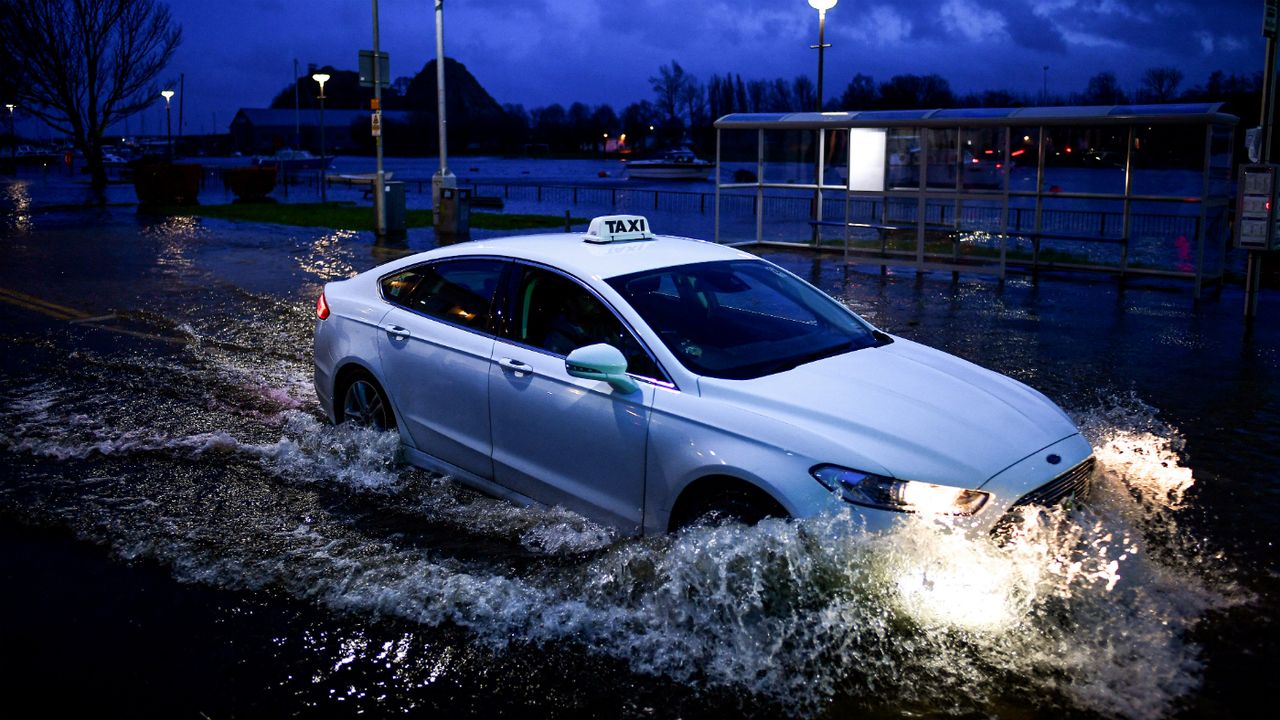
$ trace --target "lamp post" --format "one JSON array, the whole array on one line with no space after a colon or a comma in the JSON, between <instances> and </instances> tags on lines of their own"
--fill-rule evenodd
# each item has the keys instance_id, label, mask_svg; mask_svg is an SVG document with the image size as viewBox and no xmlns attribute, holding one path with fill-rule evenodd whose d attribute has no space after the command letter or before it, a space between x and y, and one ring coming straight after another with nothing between
<instances>
[{"instance_id":1,"label":"lamp post","mask_svg":"<svg viewBox=\"0 0 1280 720\"><path fill-rule=\"evenodd\" d=\"M10 127L10 144L11 164L16 175L16 133L14 117L16 105L8 102L5 106L9 113Z\"/></svg>"},{"instance_id":2,"label":"lamp post","mask_svg":"<svg viewBox=\"0 0 1280 720\"><path fill-rule=\"evenodd\" d=\"M321 169L320 186L322 203L327 202L327 184L323 176L326 165L325 160L325 120L324 115L325 101L326 97L324 91L325 83L330 79L330 75L325 73L314 73L311 78L319 84L320 92L318 98L320 102L320 143Z\"/></svg>"},{"instance_id":3,"label":"lamp post","mask_svg":"<svg viewBox=\"0 0 1280 720\"><path fill-rule=\"evenodd\" d=\"M835 6L838 0L808 0L808 4L819 12L819 33L818 44L810 47L818 50L818 63L815 111L822 112L823 102L824 50L831 45L825 43L825 20L826 12ZM823 218L823 209L822 186L823 178L821 148L819 146L815 161L815 190L812 202L812 216L815 221L821 222ZM819 240L819 226L816 222L812 227L811 241L816 245ZM817 130L820 145L823 133Z\"/></svg>"},{"instance_id":4,"label":"lamp post","mask_svg":"<svg viewBox=\"0 0 1280 720\"><path fill-rule=\"evenodd\" d=\"M166 105L166 121L167 129L166 134L167 144L166 142L168 160L171 164L173 160L173 152L171 132L171 99L175 93L172 89L166 89L161 91L160 95L164 98Z\"/></svg>"},{"instance_id":5,"label":"lamp post","mask_svg":"<svg viewBox=\"0 0 1280 720\"><path fill-rule=\"evenodd\" d=\"M1044 65L1043 68L1042 97L1041 105L1048 105L1047 88L1047 73L1049 69L1049 65Z\"/></svg>"},{"instance_id":6,"label":"lamp post","mask_svg":"<svg viewBox=\"0 0 1280 720\"><path fill-rule=\"evenodd\" d=\"M810 47L818 50L817 90L816 111L821 112L823 103L824 50L831 45L824 42L825 26L825 18L826 12L835 6L839 0L808 0L808 4L819 12L819 39L818 44Z\"/></svg>"}]
</instances>

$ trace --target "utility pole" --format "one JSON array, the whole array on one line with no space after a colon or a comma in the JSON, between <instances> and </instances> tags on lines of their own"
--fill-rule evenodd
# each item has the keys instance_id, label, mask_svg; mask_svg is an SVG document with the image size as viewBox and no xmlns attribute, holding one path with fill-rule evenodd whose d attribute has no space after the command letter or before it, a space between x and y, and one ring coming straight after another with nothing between
<instances>
[{"instance_id":1,"label":"utility pole","mask_svg":"<svg viewBox=\"0 0 1280 720\"><path fill-rule=\"evenodd\" d=\"M185 73L180 73L180 78L179 97L180 101L179 112L179 125L178 136L180 140L183 136L184 126L185 86Z\"/></svg>"},{"instance_id":2,"label":"utility pole","mask_svg":"<svg viewBox=\"0 0 1280 720\"><path fill-rule=\"evenodd\" d=\"M435 0L437 83L438 133L440 168L432 177L433 207L433 224L438 236L443 233L452 236L456 235L461 229L456 227L448 228L443 227L442 222L445 189L457 190L457 177L449 171L447 164L447 131L446 106L443 10L443 0ZM457 203L457 192L452 192L448 202Z\"/></svg>"},{"instance_id":3,"label":"utility pole","mask_svg":"<svg viewBox=\"0 0 1280 720\"><path fill-rule=\"evenodd\" d=\"M292 146L296 149L301 148L300 131L299 89L299 80L298 61L295 57L293 60L293 82L295 90L295 140Z\"/></svg>"},{"instance_id":4,"label":"utility pole","mask_svg":"<svg viewBox=\"0 0 1280 720\"><path fill-rule=\"evenodd\" d=\"M1272 161L1272 135L1274 128L1274 112L1276 88L1276 53L1277 47L1275 23L1276 4L1275 0L1268 0L1265 6L1264 25L1264 35L1266 39L1266 51L1262 95L1259 161L1268 166ZM1244 317L1251 320L1256 317L1259 292L1262 280L1263 251L1250 249L1248 252L1246 268ZM1268 234L1275 232L1275 228L1271 227Z\"/></svg>"},{"instance_id":5,"label":"utility pole","mask_svg":"<svg viewBox=\"0 0 1280 720\"><path fill-rule=\"evenodd\" d=\"M383 141L381 131L375 138L376 168L374 181L375 237L382 240L386 235L385 178L383 164ZM373 68L374 102L373 111L378 118L378 126L381 127L381 90L382 84L378 0L372 0L373 44Z\"/></svg>"}]
</instances>

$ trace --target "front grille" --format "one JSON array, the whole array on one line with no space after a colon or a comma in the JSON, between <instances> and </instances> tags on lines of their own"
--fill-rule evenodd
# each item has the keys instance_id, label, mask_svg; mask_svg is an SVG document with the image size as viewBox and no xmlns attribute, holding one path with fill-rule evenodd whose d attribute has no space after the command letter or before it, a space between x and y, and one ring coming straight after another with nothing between
<instances>
[{"instance_id":1,"label":"front grille","mask_svg":"<svg viewBox=\"0 0 1280 720\"><path fill-rule=\"evenodd\" d=\"M1091 456L1086 460L1048 483L1026 494L1011 506L1009 510L1026 505L1052 506L1069 497L1079 500L1086 500L1090 487L1090 481L1096 462L1095 458Z\"/></svg>"}]
</instances>

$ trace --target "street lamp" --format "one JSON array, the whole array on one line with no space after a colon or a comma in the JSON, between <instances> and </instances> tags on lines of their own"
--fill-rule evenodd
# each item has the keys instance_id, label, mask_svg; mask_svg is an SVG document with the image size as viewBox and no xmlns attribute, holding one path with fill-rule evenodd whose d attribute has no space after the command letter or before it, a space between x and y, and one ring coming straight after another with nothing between
<instances>
[{"instance_id":1,"label":"street lamp","mask_svg":"<svg viewBox=\"0 0 1280 720\"><path fill-rule=\"evenodd\" d=\"M808 0L808 4L819 12L819 41L817 45L812 45L811 48L818 50L817 94L816 111L821 112L823 101L824 50L831 45L824 42L825 24L825 18L826 12L835 6L839 0Z\"/></svg>"},{"instance_id":2,"label":"street lamp","mask_svg":"<svg viewBox=\"0 0 1280 720\"><path fill-rule=\"evenodd\" d=\"M171 132L171 99L175 93L172 89L166 89L161 91L160 95L164 98L166 105L166 110L167 132L166 131L168 160L171 164L173 159L173 152Z\"/></svg>"},{"instance_id":3,"label":"street lamp","mask_svg":"<svg viewBox=\"0 0 1280 720\"><path fill-rule=\"evenodd\" d=\"M325 135L324 102L326 98L324 91L325 83L330 79L330 75L325 73L314 73L311 78L319 84L320 92L318 98L320 102L320 143L321 169L320 186L322 199L322 203L327 202L327 191L325 179L323 176L325 165Z\"/></svg>"}]
</instances>

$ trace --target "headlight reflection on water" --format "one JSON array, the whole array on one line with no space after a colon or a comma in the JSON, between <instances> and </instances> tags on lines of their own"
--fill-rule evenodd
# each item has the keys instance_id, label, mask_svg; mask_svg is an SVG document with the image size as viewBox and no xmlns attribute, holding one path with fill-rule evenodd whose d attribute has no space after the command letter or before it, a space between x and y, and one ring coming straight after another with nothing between
<instances>
[{"instance_id":1,"label":"headlight reflection on water","mask_svg":"<svg viewBox=\"0 0 1280 720\"><path fill-rule=\"evenodd\" d=\"M948 626L971 630L999 631L1015 625L1025 616L1030 602L1034 599L1035 569L1030 561L1020 562L1001 555L985 541L974 541L959 534L944 533L924 528L912 550L896 571L897 599L908 616L923 624Z\"/></svg>"}]
</instances>

